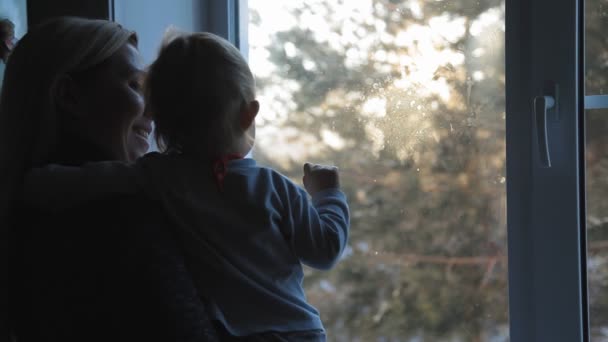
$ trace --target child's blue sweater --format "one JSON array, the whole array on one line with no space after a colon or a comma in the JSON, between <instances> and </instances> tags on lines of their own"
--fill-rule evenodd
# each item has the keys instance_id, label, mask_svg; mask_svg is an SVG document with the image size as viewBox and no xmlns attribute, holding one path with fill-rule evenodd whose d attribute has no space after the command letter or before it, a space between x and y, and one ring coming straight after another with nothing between
<instances>
[{"instance_id":1,"label":"child's blue sweater","mask_svg":"<svg viewBox=\"0 0 608 342\"><path fill-rule=\"evenodd\" d=\"M271 169L257 166L253 158L229 161L223 189L219 190L207 165L177 156L167 156L150 154L138 163L142 168L155 171L143 173L157 179L148 179L146 183L157 184L165 207L178 225L178 229L191 263L190 268L201 293L207 298L211 316L223 324L230 333L241 336L266 331L297 331L323 328L318 311L307 302L302 285L303 275L302 264L324 270L331 268L338 260L346 245L349 227L349 212L345 196L339 189L327 189L316 194L310 201L306 192L284 176Z\"/></svg>"}]
</instances>

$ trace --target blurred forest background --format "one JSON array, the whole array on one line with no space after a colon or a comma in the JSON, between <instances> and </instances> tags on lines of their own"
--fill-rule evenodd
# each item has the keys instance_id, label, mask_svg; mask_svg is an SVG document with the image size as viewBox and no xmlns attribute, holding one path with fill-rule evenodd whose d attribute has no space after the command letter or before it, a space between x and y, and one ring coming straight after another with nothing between
<instances>
[{"instance_id":1,"label":"blurred forest background","mask_svg":"<svg viewBox=\"0 0 608 342\"><path fill-rule=\"evenodd\" d=\"M320 311L331 341L464 341L469 342L508 341L508 314L505 143L505 67L504 62L505 0L250 0L249 60L257 80L262 110L258 120L257 144L254 154L260 164L273 166L299 183L304 161L333 164L340 166L343 187L350 200L352 220L350 243L340 264L330 272L308 270L305 284L309 299ZM589 267L593 341L608 341L608 201L602 201L608 192L608 140L604 133L608 127L607 113L593 112L589 117L588 169L590 252ZM608 66L607 0L592 0L599 9L588 4L587 33L588 93L608 92L608 78L603 77Z\"/></svg>"}]
</instances>

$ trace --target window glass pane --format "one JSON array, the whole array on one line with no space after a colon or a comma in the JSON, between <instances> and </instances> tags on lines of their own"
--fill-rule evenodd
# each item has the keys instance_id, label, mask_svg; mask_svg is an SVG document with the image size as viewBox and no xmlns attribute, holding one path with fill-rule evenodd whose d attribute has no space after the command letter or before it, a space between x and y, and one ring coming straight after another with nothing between
<instances>
[{"instance_id":1,"label":"window glass pane","mask_svg":"<svg viewBox=\"0 0 608 342\"><path fill-rule=\"evenodd\" d=\"M608 0L585 0L585 49L586 77L585 81L586 93L588 95L608 94L608 77L606 77L608 70L608 36L606 33L608 29Z\"/></svg>"},{"instance_id":2,"label":"window glass pane","mask_svg":"<svg viewBox=\"0 0 608 342\"><path fill-rule=\"evenodd\" d=\"M333 164L340 166L343 187L351 204L352 222L350 242L342 261L330 272L308 270L305 284L309 300L319 309L331 341L508 341L505 149L504 0L340 0L282 1L250 0L249 59L258 83L258 96L263 106L257 121L258 128L255 157L259 162L276 168L299 183L303 161Z\"/></svg>"},{"instance_id":3,"label":"window glass pane","mask_svg":"<svg viewBox=\"0 0 608 342\"><path fill-rule=\"evenodd\" d=\"M26 0L2 0L0 3L0 88L1 88L3 77L4 77L5 65L9 53L18 39L24 35L27 29L27 19Z\"/></svg>"},{"instance_id":4,"label":"window glass pane","mask_svg":"<svg viewBox=\"0 0 608 342\"><path fill-rule=\"evenodd\" d=\"M192 12L195 0L164 1L154 0L113 0L115 21L127 28L138 33L138 48L146 64L151 63L156 57L164 31L171 27L186 31L196 31L195 17Z\"/></svg>"},{"instance_id":5,"label":"window glass pane","mask_svg":"<svg viewBox=\"0 0 608 342\"><path fill-rule=\"evenodd\" d=\"M587 139L586 145L587 207L588 251L588 280L591 332L592 341L608 341L608 204L606 200L608 193L608 134L608 109L601 110L587 110L586 115Z\"/></svg>"}]
</instances>

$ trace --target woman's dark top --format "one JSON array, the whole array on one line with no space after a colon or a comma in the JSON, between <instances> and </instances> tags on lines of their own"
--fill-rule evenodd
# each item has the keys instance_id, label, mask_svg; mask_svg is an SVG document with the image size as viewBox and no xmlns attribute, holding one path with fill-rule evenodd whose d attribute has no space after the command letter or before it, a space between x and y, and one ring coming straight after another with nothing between
<instances>
[{"instance_id":1,"label":"woman's dark top","mask_svg":"<svg viewBox=\"0 0 608 342\"><path fill-rule=\"evenodd\" d=\"M76 208L53 214L23 205L14 212L12 225L11 280L12 318L19 342L42 341L215 341L215 333L185 265L181 250L160 205L141 196L129 195L116 196L86 203ZM73 159L68 161L73 165L77 164Z\"/></svg>"}]
</instances>

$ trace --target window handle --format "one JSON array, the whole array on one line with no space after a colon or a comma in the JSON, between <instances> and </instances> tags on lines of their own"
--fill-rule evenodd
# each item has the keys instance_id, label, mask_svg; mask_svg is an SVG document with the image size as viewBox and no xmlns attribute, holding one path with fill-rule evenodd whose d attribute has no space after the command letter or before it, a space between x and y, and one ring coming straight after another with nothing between
<instances>
[{"instance_id":1,"label":"window handle","mask_svg":"<svg viewBox=\"0 0 608 342\"><path fill-rule=\"evenodd\" d=\"M541 165L547 168L551 167L551 161L548 141L547 128L547 111L555 106L556 102L554 96L538 96L534 98L534 109L536 125L536 136L538 145L539 157Z\"/></svg>"}]
</instances>

